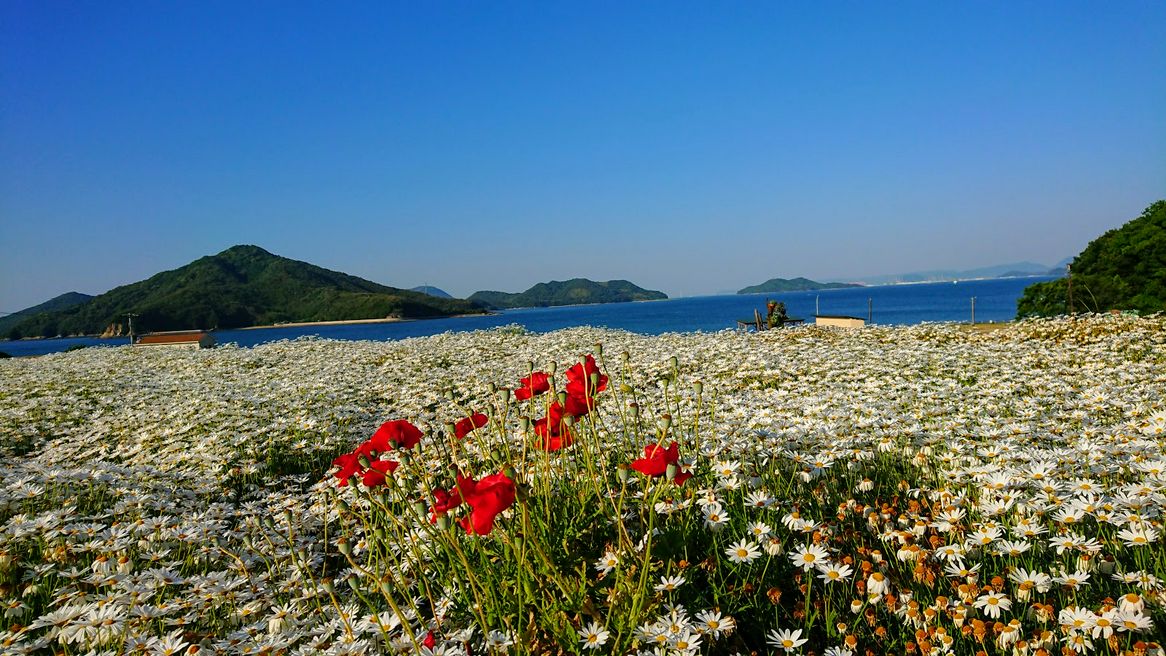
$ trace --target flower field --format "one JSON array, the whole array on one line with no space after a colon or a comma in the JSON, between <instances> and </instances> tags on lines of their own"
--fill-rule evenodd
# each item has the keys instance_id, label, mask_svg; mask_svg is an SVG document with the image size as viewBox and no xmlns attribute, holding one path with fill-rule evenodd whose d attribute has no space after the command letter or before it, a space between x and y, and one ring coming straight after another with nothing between
<instances>
[{"instance_id":1,"label":"flower field","mask_svg":"<svg viewBox=\"0 0 1166 656\"><path fill-rule=\"evenodd\" d=\"M1162 540L1166 477L1166 316L1105 316L1020 322L982 333L951 324L835 331L810 327L764 332L644 336L585 327L536 336L516 327L388 342L295 341L197 351L107 347L0 361L0 654L863 654L1159 654L1166 629L1166 551Z\"/></svg>"}]
</instances>

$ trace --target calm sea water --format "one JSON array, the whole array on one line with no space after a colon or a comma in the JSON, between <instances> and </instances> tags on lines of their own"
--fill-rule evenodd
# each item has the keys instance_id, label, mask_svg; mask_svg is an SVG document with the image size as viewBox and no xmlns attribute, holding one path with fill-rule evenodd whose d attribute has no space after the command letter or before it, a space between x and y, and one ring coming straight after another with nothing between
<instances>
[{"instance_id":1,"label":"calm sea water","mask_svg":"<svg viewBox=\"0 0 1166 656\"><path fill-rule=\"evenodd\" d=\"M645 334L673 332L716 331L735 327L737 318L751 318L755 308L764 314L767 297L786 303L789 316L812 320L816 306L821 314L844 315L868 318L868 306L873 324L898 325L928 322L966 322L971 320L971 298L976 297L976 322L1005 321L1015 318L1017 300L1026 286L1052 277L1017 278L853 288L777 294L727 295L681 298L664 301L507 310L496 315L378 324L361 324L216 331L215 336L219 344L233 342L245 346L309 335L346 340L389 340L438 334L449 331L472 331L517 323L536 333L583 325L607 327ZM0 350L14 356L35 355L63 351L73 346L124 345L128 339L65 338L0 342Z\"/></svg>"}]
</instances>

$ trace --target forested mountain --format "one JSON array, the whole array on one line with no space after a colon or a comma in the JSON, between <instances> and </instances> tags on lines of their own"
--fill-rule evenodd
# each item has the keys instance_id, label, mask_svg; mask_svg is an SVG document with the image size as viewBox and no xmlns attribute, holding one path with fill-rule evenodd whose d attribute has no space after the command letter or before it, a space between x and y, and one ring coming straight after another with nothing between
<instances>
[{"instance_id":1,"label":"forested mountain","mask_svg":"<svg viewBox=\"0 0 1166 656\"><path fill-rule=\"evenodd\" d=\"M481 312L482 307L459 299L442 299L411 291L386 286L357 277L272 254L256 246L235 246L213 256L203 257L181 268L157 274L147 280L121 286L68 309L39 313L20 322L9 330L8 337L119 333L129 314L134 314L135 332L192 329L233 328L284 322L349 320L380 318L424 318Z\"/></svg>"},{"instance_id":2,"label":"forested mountain","mask_svg":"<svg viewBox=\"0 0 1166 656\"><path fill-rule=\"evenodd\" d=\"M77 292L67 292L35 306L0 317L0 337L4 336L15 326L26 319L41 313L45 313L68 308L89 301L93 296Z\"/></svg>"}]
</instances>

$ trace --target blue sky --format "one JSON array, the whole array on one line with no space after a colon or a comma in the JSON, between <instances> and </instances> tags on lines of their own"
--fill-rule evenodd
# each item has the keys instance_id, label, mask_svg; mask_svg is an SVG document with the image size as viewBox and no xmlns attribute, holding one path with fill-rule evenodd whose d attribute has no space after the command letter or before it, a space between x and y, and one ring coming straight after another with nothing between
<instances>
[{"instance_id":1,"label":"blue sky","mask_svg":"<svg viewBox=\"0 0 1166 656\"><path fill-rule=\"evenodd\" d=\"M429 282L461 296L480 289L520 291L539 281L573 277L622 278L678 296L731 290L775 276L839 280L931 268L967 268L1024 260L1053 264L1166 195L1166 2L494 3L68 2L8 0L0 8L0 308L13 311L71 290L96 294L242 243L403 288Z\"/></svg>"}]
</instances>

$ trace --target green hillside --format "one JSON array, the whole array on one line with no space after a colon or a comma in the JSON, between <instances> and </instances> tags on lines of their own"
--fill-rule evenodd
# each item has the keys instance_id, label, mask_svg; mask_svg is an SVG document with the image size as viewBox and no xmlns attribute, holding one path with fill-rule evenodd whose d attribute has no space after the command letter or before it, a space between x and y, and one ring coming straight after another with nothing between
<instances>
[{"instance_id":1,"label":"green hillside","mask_svg":"<svg viewBox=\"0 0 1166 656\"><path fill-rule=\"evenodd\" d=\"M553 281L537 284L522 293L510 293L495 291L479 291L471 295L468 300L480 303L492 308L540 307L565 305L621 302L668 299L666 295L659 291L647 290L625 280L615 280L603 282L597 282L586 279L573 279L566 281Z\"/></svg>"},{"instance_id":2,"label":"green hillside","mask_svg":"<svg viewBox=\"0 0 1166 656\"><path fill-rule=\"evenodd\" d=\"M89 295L76 292L67 292L41 304L0 317L0 336L6 335L14 327L28 318L40 314L65 309L81 304L93 298Z\"/></svg>"},{"instance_id":3,"label":"green hillside","mask_svg":"<svg viewBox=\"0 0 1166 656\"><path fill-rule=\"evenodd\" d=\"M822 283L802 277L792 279L774 278L758 285L746 287L738 291L737 294L771 293L847 288L861 286L856 284L844 283Z\"/></svg>"},{"instance_id":4,"label":"green hillside","mask_svg":"<svg viewBox=\"0 0 1166 656\"><path fill-rule=\"evenodd\" d=\"M348 320L395 317L422 318L481 312L481 307L463 300L435 298L427 295L377 284L360 278L272 254L255 246L235 246L213 256L203 257L181 268L157 274L150 279L113 289L82 304L67 309L37 314L20 322L9 331L9 337L97 334L125 322L127 313L135 314L135 332L189 329L224 329L286 322Z\"/></svg>"},{"instance_id":5,"label":"green hillside","mask_svg":"<svg viewBox=\"0 0 1166 656\"><path fill-rule=\"evenodd\" d=\"M1105 312L1111 310L1134 310L1145 313L1166 311L1166 201L1159 200L1147 208L1141 216L1116 229L1110 230L1090 243L1071 263L1071 277L1028 286L1018 301L1018 316L1049 316L1074 312ZM1069 303L1070 283L1072 290L1072 308Z\"/></svg>"}]
</instances>

